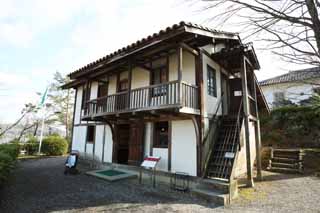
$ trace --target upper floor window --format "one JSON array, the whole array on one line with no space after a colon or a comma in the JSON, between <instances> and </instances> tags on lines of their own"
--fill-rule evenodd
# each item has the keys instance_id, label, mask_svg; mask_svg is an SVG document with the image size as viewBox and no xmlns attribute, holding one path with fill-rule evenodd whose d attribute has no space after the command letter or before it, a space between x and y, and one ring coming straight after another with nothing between
<instances>
[{"instance_id":1,"label":"upper floor window","mask_svg":"<svg viewBox=\"0 0 320 213\"><path fill-rule=\"evenodd\" d=\"M98 92L97 97L100 98L98 97L103 97L108 95L108 83L99 83L98 88Z\"/></svg>"},{"instance_id":2,"label":"upper floor window","mask_svg":"<svg viewBox=\"0 0 320 213\"><path fill-rule=\"evenodd\" d=\"M120 80L119 83L118 92L120 92L127 91L129 87L129 84L128 79L122 79L124 80Z\"/></svg>"},{"instance_id":3,"label":"upper floor window","mask_svg":"<svg viewBox=\"0 0 320 213\"><path fill-rule=\"evenodd\" d=\"M152 67L151 84L154 85L162 84L167 82L168 80L168 61L166 58L162 58L152 63ZM152 89L152 96L161 96L166 94L166 86L161 86L161 85Z\"/></svg>"},{"instance_id":4,"label":"upper floor window","mask_svg":"<svg viewBox=\"0 0 320 213\"><path fill-rule=\"evenodd\" d=\"M90 88L90 83L89 85L85 85L83 86L82 95L82 103L81 107L83 110L86 106L86 102L90 100L90 93L91 89Z\"/></svg>"},{"instance_id":5,"label":"upper floor window","mask_svg":"<svg viewBox=\"0 0 320 213\"><path fill-rule=\"evenodd\" d=\"M208 64L207 67L207 85L208 93L210 96L217 97L216 79L216 70L210 66Z\"/></svg>"}]
</instances>

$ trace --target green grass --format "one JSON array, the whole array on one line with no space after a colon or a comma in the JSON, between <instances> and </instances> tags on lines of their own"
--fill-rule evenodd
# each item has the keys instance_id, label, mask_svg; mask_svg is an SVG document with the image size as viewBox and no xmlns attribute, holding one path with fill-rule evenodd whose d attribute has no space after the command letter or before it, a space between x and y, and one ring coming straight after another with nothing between
<instances>
[{"instance_id":1,"label":"green grass","mask_svg":"<svg viewBox=\"0 0 320 213\"><path fill-rule=\"evenodd\" d=\"M100 174L107 176L115 176L125 174L127 173L115 170L103 170L105 171L100 171L95 173Z\"/></svg>"}]
</instances>

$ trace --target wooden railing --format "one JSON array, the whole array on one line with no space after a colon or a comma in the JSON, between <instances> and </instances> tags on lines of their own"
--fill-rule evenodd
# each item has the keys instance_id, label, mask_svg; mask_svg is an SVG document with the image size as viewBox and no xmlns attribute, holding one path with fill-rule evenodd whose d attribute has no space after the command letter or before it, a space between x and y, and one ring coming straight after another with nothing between
<instances>
[{"instance_id":1,"label":"wooden railing","mask_svg":"<svg viewBox=\"0 0 320 213\"><path fill-rule=\"evenodd\" d=\"M148 110L165 108L176 107L186 107L194 109L198 109L198 89L196 86L188 84L184 82L174 81L170 82L133 89L129 91L122 92L88 101L84 110L84 117L89 117L115 113L135 111Z\"/></svg>"}]
</instances>

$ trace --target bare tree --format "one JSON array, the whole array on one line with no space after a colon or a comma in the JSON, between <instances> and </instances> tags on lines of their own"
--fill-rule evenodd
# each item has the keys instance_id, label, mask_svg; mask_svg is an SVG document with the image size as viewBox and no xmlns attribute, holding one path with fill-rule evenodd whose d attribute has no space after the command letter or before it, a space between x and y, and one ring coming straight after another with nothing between
<instances>
[{"instance_id":1,"label":"bare tree","mask_svg":"<svg viewBox=\"0 0 320 213\"><path fill-rule=\"evenodd\" d=\"M209 19L218 25L217 26L227 24L237 24L234 26L238 27L239 32L244 32L249 37L253 37L258 40L266 42L266 48L278 55L284 60L293 63L301 64L320 65L320 21L319 16L320 0L201 0L206 3L205 10L212 10L214 15Z\"/></svg>"},{"instance_id":2,"label":"bare tree","mask_svg":"<svg viewBox=\"0 0 320 213\"><path fill-rule=\"evenodd\" d=\"M29 104L25 104L25 106L22 110L21 112L21 116L12 124L8 126L2 130L1 128L0 130L0 137L4 136L8 131L15 127L29 114L35 112L37 112L38 108L37 106L31 103L27 103Z\"/></svg>"}]
</instances>

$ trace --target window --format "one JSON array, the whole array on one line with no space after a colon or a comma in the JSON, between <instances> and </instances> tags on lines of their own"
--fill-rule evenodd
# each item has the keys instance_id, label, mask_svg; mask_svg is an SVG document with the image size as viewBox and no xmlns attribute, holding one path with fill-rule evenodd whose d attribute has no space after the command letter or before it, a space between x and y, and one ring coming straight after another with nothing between
<instances>
[{"instance_id":1,"label":"window","mask_svg":"<svg viewBox=\"0 0 320 213\"><path fill-rule=\"evenodd\" d=\"M118 90L120 92L127 91L129 86L128 81L128 79L122 79L124 80L119 81L119 85Z\"/></svg>"},{"instance_id":2,"label":"window","mask_svg":"<svg viewBox=\"0 0 320 213\"><path fill-rule=\"evenodd\" d=\"M95 126L88 126L87 129L87 143L94 143L94 140L95 136L94 138L95 132Z\"/></svg>"},{"instance_id":3,"label":"window","mask_svg":"<svg viewBox=\"0 0 320 213\"><path fill-rule=\"evenodd\" d=\"M273 95L273 101L274 99L273 104L276 106L280 106L284 103L285 99L285 97L284 92L274 92Z\"/></svg>"},{"instance_id":4,"label":"window","mask_svg":"<svg viewBox=\"0 0 320 213\"><path fill-rule=\"evenodd\" d=\"M152 85L155 85L165 83L167 82L167 67L165 66L160 66L162 67L155 68L153 69L152 76ZM166 93L166 86L161 86L154 88L152 92L152 96L158 96L165 95Z\"/></svg>"},{"instance_id":5,"label":"window","mask_svg":"<svg viewBox=\"0 0 320 213\"><path fill-rule=\"evenodd\" d=\"M156 122L154 128L154 142L153 147L158 148L168 148L169 138L168 129L169 127L168 122Z\"/></svg>"},{"instance_id":6,"label":"window","mask_svg":"<svg viewBox=\"0 0 320 213\"><path fill-rule=\"evenodd\" d=\"M108 92L108 83L99 83L98 88L98 92L97 97L102 97L107 96Z\"/></svg>"},{"instance_id":7,"label":"window","mask_svg":"<svg viewBox=\"0 0 320 213\"><path fill-rule=\"evenodd\" d=\"M210 96L217 97L216 84L216 73L215 68L214 70L211 66L207 65L207 83L208 93Z\"/></svg>"},{"instance_id":8,"label":"window","mask_svg":"<svg viewBox=\"0 0 320 213\"><path fill-rule=\"evenodd\" d=\"M85 85L83 87L82 99L82 103L81 107L83 110L86 106L86 102L89 100L90 100L90 87Z\"/></svg>"}]
</instances>

